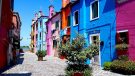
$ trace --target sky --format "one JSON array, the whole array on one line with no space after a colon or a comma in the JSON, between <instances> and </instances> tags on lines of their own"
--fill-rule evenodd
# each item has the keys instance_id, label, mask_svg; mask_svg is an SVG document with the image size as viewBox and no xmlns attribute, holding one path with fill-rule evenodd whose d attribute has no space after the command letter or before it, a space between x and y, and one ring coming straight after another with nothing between
<instances>
[{"instance_id":1,"label":"sky","mask_svg":"<svg viewBox=\"0 0 135 76\"><path fill-rule=\"evenodd\" d=\"M49 8L47 8L51 5L53 5L55 9L55 11L58 11L56 12L60 11L62 3L62 0L14 0L14 11L19 13L21 20L22 24L21 29L21 38L23 38L21 42L21 46L29 46L30 44L30 38L31 28L32 20L34 17L35 13L39 11L40 10L42 10L44 14L44 15L48 16L49 12Z\"/></svg>"}]
</instances>

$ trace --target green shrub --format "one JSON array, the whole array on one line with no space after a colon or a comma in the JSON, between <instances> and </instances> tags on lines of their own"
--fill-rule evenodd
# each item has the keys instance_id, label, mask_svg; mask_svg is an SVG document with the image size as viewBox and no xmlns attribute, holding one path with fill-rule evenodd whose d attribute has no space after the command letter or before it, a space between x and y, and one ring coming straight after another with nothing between
<instances>
[{"instance_id":1,"label":"green shrub","mask_svg":"<svg viewBox=\"0 0 135 76\"><path fill-rule=\"evenodd\" d=\"M43 51L40 50L36 52L36 55L39 57L45 57L46 53L46 51L41 50Z\"/></svg>"},{"instance_id":2,"label":"green shrub","mask_svg":"<svg viewBox=\"0 0 135 76\"><path fill-rule=\"evenodd\" d=\"M128 61L129 59L127 55L122 55L118 57L119 60Z\"/></svg>"},{"instance_id":3,"label":"green shrub","mask_svg":"<svg viewBox=\"0 0 135 76\"><path fill-rule=\"evenodd\" d=\"M110 69L112 62L105 62L103 66L104 68L104 70L110 70L111 68Z\"/></svg>"},{"instance_id":4,"label":"green shrub","mask_svg":"<svg viewBox=\"0 0 135 76\"><path fill-rule=\"evenodd\" d=\"M124 61L120 60L116 60L112 62L111 66L111 70L115 72L117 72L123 74L134 75L135 73L135 62L131 61Z\"/></svg>"},{"instance_id":5,"label":"green shrub","mask_svg":"<svg viewBox=\"0 0 135 76\"><path fill-rule=\"evenodd\" d=\"M123 50L123 51L128 49L129 45L125 43L121 43L123 44L117 44L116 47L117 50Z\"/></svg>"},{"instance_id":6,"label":"green shrub","mask_svg":"<svg viewBox=\"0 0 135 76\"><path fill-rule=\"evenodd\" d=\"M74 72L73 70L66 70L66 76L72 76Z\"/></svg>"},{"instance_id":7,"label":"green shrub","mask_svg":"<svg viewBox=\"0 0 135 76\"><path fill-rule=\"evenodd\" d=\"M84 75L85 76L92 76L92 68L90 69L85 69L83 73Z\"/></svg>"}]
</instances>

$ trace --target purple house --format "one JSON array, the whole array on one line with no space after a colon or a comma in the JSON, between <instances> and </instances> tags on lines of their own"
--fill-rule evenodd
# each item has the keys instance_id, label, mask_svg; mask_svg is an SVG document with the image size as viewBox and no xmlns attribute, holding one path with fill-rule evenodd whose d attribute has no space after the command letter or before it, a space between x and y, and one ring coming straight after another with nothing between
<instances>
[{"instance_id":1,"label":"purple house","mask_svg":"<svg viewBox=\"0 0 135 76\"><path fill-rule=\"evenodd\" d=\"M116 23L117 27L116 25L117 29L116 28L117 32L117 44L121 44L123 43L127 44L124 46L128 45L126 49L124 49L124 51L117 50L119 51L118 54L118 55L125 54L129 56L129 59L134 60L135 60L135 32L134 34L135 30L135 7L134 9L135 5L135 0L117 0L116 7Z\"/></svg>"}]
</instances>

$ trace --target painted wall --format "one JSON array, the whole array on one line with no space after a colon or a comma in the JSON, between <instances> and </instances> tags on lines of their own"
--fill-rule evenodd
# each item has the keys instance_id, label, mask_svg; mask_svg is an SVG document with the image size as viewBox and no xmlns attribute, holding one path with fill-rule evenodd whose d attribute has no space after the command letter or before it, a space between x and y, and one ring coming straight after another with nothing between
<instances>
[{"instance_id":1,"label":"painted wall","mask_svg":"<svg viewBox=\"0 0 135 76\"><path fill-rule=\"evenodd\" d=\"M53 32L52 34L52 42L53 40L56 40L57 42L57 47L55 48L53 48L53 46L54 45L53 42L52 43L52 47L53 51L52 49L52 55L54 56L58 56L58 49L58 45L60 41L60 32L59 34L60 30L61 23L60 25L61 21L61 14L59 13L55 15L54 15L51 20L52 24L51 27L52 25L52 31L55 30L54 34ZM56 28L56 24L57 20L59 22L58 27L59 28Z\"/></svg>"},{"instance_id":2,"label":"painted wall","mask_svg":"<svg viewBox=\"0 0 135 76\"><path fill-rule=\"evenodd\" d=\"M116 8L116 12L117 20L116 18L117 26L117 31L128 30L129 36L129 44L128 53L129 57L131 60L135 60L135 53L134 55L135 51L135 32L134 34L135 28L135 18L134 20L135 16L135 9L134 11L135 1L133 0L125 0L125 2L120 2L118 3L117 1L116 5L117 3ZM121 1L123 0L119 0Z\"/></svg>"},{"instance_id":3,"label":"painted wall","mask_svg":"<svg viewBox=\"0 0 135 76\"><path fill-rule=\"evenodd\" d=\"M104 62L111 61L116 58L115 44L116 28L116 23L115 8L115 0L99 0L99 18L94 20L90 20L90 3L94 1L95 0L86 0L86 17L87 15L86 20L87 21L83 23L86 23L87 37L87 38L90 43L89 36L89 35L94 34L96 34L96 30L98 34L98 30L100 34L100 41L103 41L104 43L104 45L102 46L100 46L100 50L101 66L102 66Z\"/></svg>"},{"instance_id":4,"label":"painted wall","mask_svg":"<svg viewBox=\"0 0 135 76\"><path fill-rule=\"evenodd\" d=\"M0 69L1 69L7 65L7 55L8 47L9 43L8 45L9 41L9 36L8 38L9 34L8 36L9 30L10 26L11 28L12 22L12 17L13 13L11 9L11 1L9 0L2 0L2 9L1 14L0 29L0 50L1 48L0 53Z\"/></svg>"},{"instance_id":5,"label":"painted wall","mask_svg":"<svg viewBox=\"0 0 135 76\"><path fill-rule=\"evenodd\" d=\"M62 30L68 27L68 17L70 14L70 6L66 6L68 7L62 9L61 12L62 24Z\"/></svg>"},{"instance_id":6,"label":"painted wall","mask_svg":"<svg viewBox=\"0 0 135 76\"><path fill-rule=\"evenodd\" d=\"M52 23L50 19L54 13L54 7L51 5L49 8L49 18L47 22L46 21L47 30L48 28L47 33L47 39L46 37L47 45L47 55L50 56L51 56L52 48L52 39L51 37L52 33L51 34L52 25L51 27Z\"/></svg>"},{"instance_id":7,"label":"painted wall","mask_svg":"<svg viewBox=\"0 0 135 76\"><path fill-rule=\"evenodd\" d=\"M80 14L80 10L81 10L82 6L81 6L81 3L80 3L81 1L78 2L78 3L77 3L71 7L71 13L70 16L71 18L70 18L70 21L71 23L70 23L70 27L71 27L71 38L70 38L70 41L72 41L72 39L76 37L76 33L79 33L79 26L80 26L81 21L80 21L80 16L81 16L81 18L83 18L83 15ZM74 26L74 12L77 11L79 12L79 16L78 17L79 17L79 19L78 19L79 21L78 21L79 22L78 25ZM83 1L83 0L82 0ZM82 22L83 22L83 21Z\"/></svg>"},{"instance_id":8,"label":"painted wall","mask_svg":"<svg viewBox=\"0 0 135 76\"><path fill-rule=\"evenodd\" d=\"M71 12L71 33L74 33L74 31L78 31L80 34L84 35L85 39L86 39L87 45L88 47L90 44L90 35L100 33L100 41L103 41L104 43L104 45L100 47L100 48L101 57L100 55L101 60L101 64L100 62L101 66L102 66L104 62L111 61L116 57L115 48L114 50L115 44L116 27L116 23L115 8L115 1L113 0L99 0L99 18L95 20L90 20L90 3L94 1L95 0L80 0L80 2L73 6ZM75 26L73 26L73 17L74 11L75 11L78 10L79 12L79 25ZM71 39L75 37L75 35L73 34L71 34Z\"/></svg>"},{"instance_id":9,"label":"painted wall","mask_svg":"<svg viewBox=\"0 0 135 76\"><path fill-rule=\"evenodd\" d=\"M48 21L46 23L47 29L48 27L47 36L47 55L50 56L57 56L56 53L57 53L57 49L55 48L54 50L53 45L53 40L59 40L60 39L59 34L60 29L61 15L60 14L62 13L54 13L54 8L55 7L51 6L49 8L50 13L49 11L49 16L50 14ZM55 25L56 27L56 22L59 21L59 27L60 28L56 29ZM56 31L53 33L52 33L55 29ZM53 12L53 16L52 14Z\"/></svg>"}]
</instances>

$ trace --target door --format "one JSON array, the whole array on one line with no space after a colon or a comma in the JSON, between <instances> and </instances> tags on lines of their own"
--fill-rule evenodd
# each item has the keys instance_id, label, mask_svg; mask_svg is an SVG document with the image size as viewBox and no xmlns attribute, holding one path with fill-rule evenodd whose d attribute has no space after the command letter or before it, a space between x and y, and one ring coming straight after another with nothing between
<instances>
[{"instance_id":1,"label":"door","mask_svg":"<svg viewBox=\"0 0 135 76\"><path fill-rule=\"evenodd\" d=\"M97 51L96 56L94 56L94 58L93 63L97 65L100 65L100 47L99 43L100 39L100 34L98 33L99 34L94 34L90 35L90 44L93 45L91 44L96 45L97 45L97 47L98 53Z\"/></svg>"}]
</instances>

